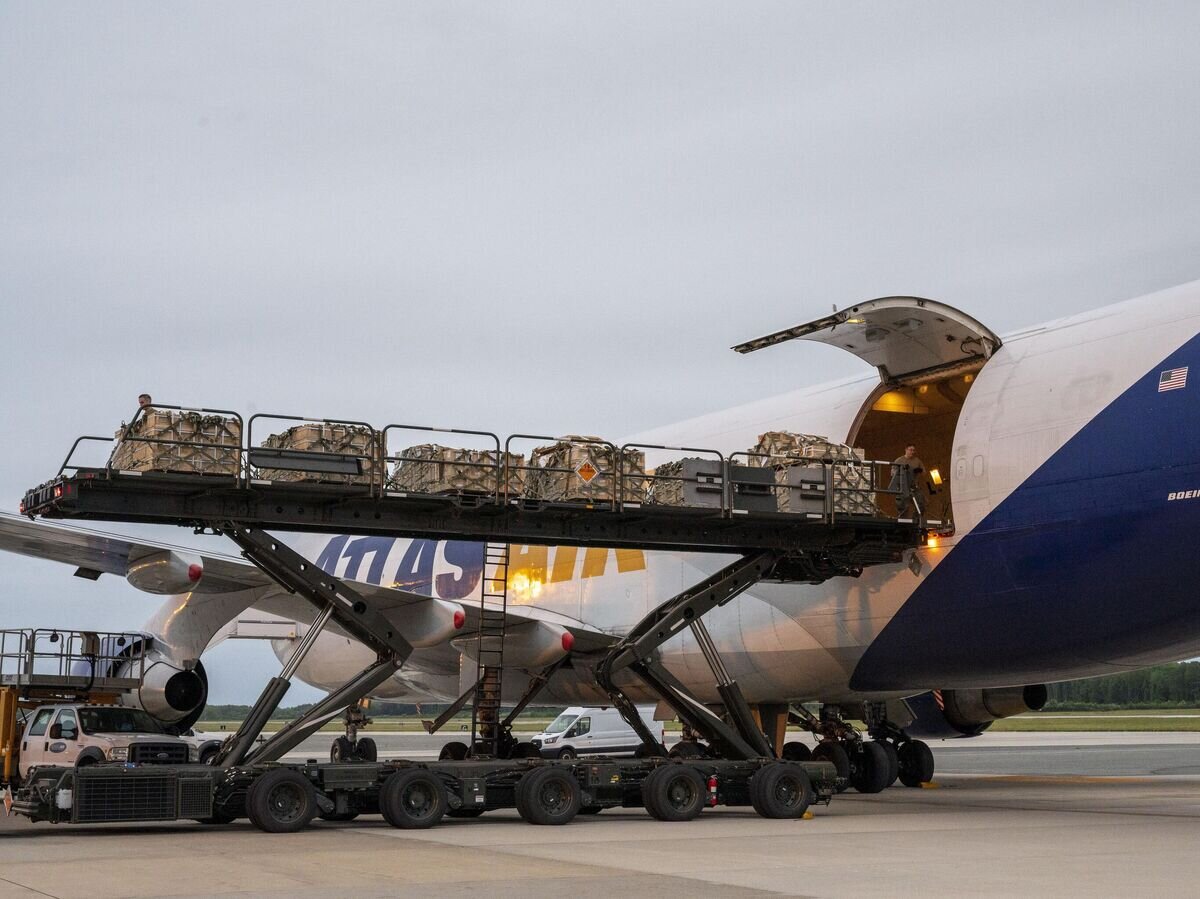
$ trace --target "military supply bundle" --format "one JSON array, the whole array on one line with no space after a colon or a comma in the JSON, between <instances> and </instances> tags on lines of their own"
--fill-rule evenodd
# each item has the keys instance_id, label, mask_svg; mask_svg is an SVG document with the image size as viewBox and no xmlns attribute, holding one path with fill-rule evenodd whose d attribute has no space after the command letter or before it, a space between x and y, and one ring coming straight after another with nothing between
<instances>
[{"instance_id":1,"label":"military supply bundle","mask_svg":"<svg viewBox=\"0 0 1200 899\"><path fill-rule=\"evenodd\" d=\"M308 423L292 427L281 433L269 436L261 445L265 450L278 450L278 467L259 467L255 477L276 481L326 482L365 485L373 482L380 460L385 453L382 434L363 426L335 423ZM324 464L319 455L330 455L329 464ZM333 464L335 455L340 465Z\"/></svg>"},{"instance_id":2,"label":"military supply bundle","mask_svg":"<svg viewBox=\"0 0 1200 899\"><path fill-rule=\"evenodd\" d=\"M111 460L113 468L124 471L162 471L236 476L238 472L241 441L241 424L239 419L187 411L160 410L151 408L136 418L131 426L122 425L115 435L118 442Z\"/></svg>"},{"instance_id":3,"label":"military supply bundle","mask_svg":"<svg viewBox=\"0 0 1200 899\"><path fill-rule=\"evenodd\" d=\"M864 450L833 442L826 437L773 430L761 435L751 457L752 464L772 466L776 472L778 510L790 512L823 512L825 508L825 466L817 463L831 461L830 474L833 497L833 512L878 516L871 480L870 466L864 463Z\"/></svg>"},{"instance_id":4,"label":"military supply bundle","mask_svg":"<svg viewBox=\"0 0 1200 899\"><path fill-rule=\"evenodd\" d=\"M617 453L610 444L598 442L598 438L567 435L554 444L537 448L532 452L523 495L528 498L552 501L615 501L617 492ZM623 451L621 462L621 500L628 502L640 502L646 499L645 457L643 452L631 449Z\"/></svg>"},{"instance_id":5,"label":"military supply bundle","mask_svg":"<svg viewBox=\"0 0 1200 899\"><path fill-rule=\"evenodd\" d=\"M519 494L524 491L525 461L522 455L502 452L454 448L433 444L423 444L404 449L394 468L388 486L390 490L418 493L441 494L494 494L503 489L506 482L510 493ZM497 472L498 457L501 467Z\"/></svg>"},{"instance_id":6,"label":"military supply bundle","mask_svg":"<svg viewBox=\"0 0 1200 899\"><path fill-rule=\"evenodd\" d=\"M722 506L723 482L722 466L718 460L710 458L689 457L660 464L650 473L654 476L648 479L647 503L659 505L718 507Z\"/></svg>"}]
</instances>

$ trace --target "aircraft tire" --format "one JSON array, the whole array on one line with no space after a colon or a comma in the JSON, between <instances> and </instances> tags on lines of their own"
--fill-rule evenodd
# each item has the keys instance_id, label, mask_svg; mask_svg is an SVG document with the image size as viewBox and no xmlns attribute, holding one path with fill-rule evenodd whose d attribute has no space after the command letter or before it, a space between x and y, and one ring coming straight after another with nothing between
<instances>
[{"instance_id":1,"label":"aircraft tire","mask_svg":"<svg viewBox=\"0 0 1200 899\"><path fill-rule=\"evenodd\" d=\"M819 744L812 750L811 757L812 761L824 761L832 763L835 767L838 781L836 792L843 792L848 784L851 769L849 755L841 743L833 741L826 741Z\"/></svg>"},{"instance_id":2,"label":"aircraft tire","mask_svg":"<svg viewBox=\"0 0 1200 899\"><path fill-rule=\"evenodd\" d=\"M776 762L764 766L750 778L749 787L752 806L761 817L773 819L792 819L802 817L815 798L811 782L803 768L798 765L785 762Z\"/></svg>"},{"instance_id":3,"label":"aircraft tire","mask_svg":"<svg viewBox=\"0 0 1200 899\"><path fill-rule=\"evenodd\" d=\"M371 737L363 737L358 740L354 747L354 757L360 760L372 762L377 760L378 756L378 751L376 742Z\"/></svg>"},{"instance_id":4,"label":"aircraft tire","mask_svg":"<svg viewBox=\"0 0 1200 899\"><path fill-rule=\"evenodd\" d=\"M346 736L339 736L332 742L330 750L330 761L335 763L350 760L354 754L354 745Z\"/></svg>"},{"instance_id":5,"label":"aircraft tire","mask_svg":"<svg viewBox=\"0 0 1200 899\"><path fill-rule=\"evenodd\" d=\"M654 769L643 782L641 789L644 806L651 816L661 821L685 821L695 819L703 809L706 801L706 782L698 770L688 765L666 764Z\"/></svg>"},{"instance_id":6,"label":"aircraft tire","mask_svg":"<svg viewBox=\"0 0 1200 899\"><path fill-rule=\"evenodd\" d=\"M683 759L692 758L703 758L707 756L704 748L700 743L692 741L682 741L672 746L668 753L668 758L679 758Z\"/></svg>"},{"instance_id":7,"label":"aircraft tire","mask_svg":"<svg viewBox=\"0 0 1200 899\"><path fill-rule=\"evenodd\" d=\"M806 761L810 759L812 755L812 750L807 744L797 741L789 741L784 744L781 754L781 758L786 761Z\"/></svg>"},{"instance_id":8,"label":"aircraft tire","mask_svg":"<svg viewBox=\"0 0 1200 899\"><path fill-rule=\"evenodd\" d=\"M893 742L881 740L876 741L884 750L888 757L889 765L889 770L887 787L890 787L896 783L899 775L899 762L897 748Z\"/></svg>"},{"instance_id":9,"label":"aircraft tire","mask_svg":"<svg viewBox=\"0 0 1200 899\"><path fill-rule=\"evenodd\" d=\"M528 823L541 825L560 825L568 823L579 813L581 805L581 791L578 780L567 770L550 766L530 769L518 782L516 790L516 806L519 814Z\"/></svg>"},{"instance_id":10,"label":"aircraft tire","mask_svg":"<svg viewBox=\"0 0 1200 899\"><path fill-rule=\"evenodd\" d=\"M891 768L889 757L882 745L874 741L867 741L862 743L852 762L851 773L851 786L860 793L869 794L879 793L887 787Z\"/></svg>"},{"instance_id":11,"label":"aircraft tire","mask_svg":"<svg viewBox=\"0 0 1200 899\"><path fill-rule=\"evenodd\" d=\"M404 829L426 829L438 823L447 811L448 800L444 784L436 774L425 769L415 768L396 772L385 781L380 791L379 801L380 811L387 822L394 827Z\"/></svg>"},{"instance_id":12,"label":"aircraft tire","mask_svg":"<svg viewBox=\"0 0 1200 899\"><path fill-rule=\"evenodd\" d=\"M923 784L932 780L935 768L933 755L927 744L919 740L910 740L900 745L897 752L899 767L899 781L907 787L918 788Z\"/></svg>"},{"instance_id":13,"label":"aircraft tire","mask_svg":"<svg viewBox=\"0 0 1200 899\"><path fill-rule=\"evenodd\" d=\"M290 769L275 769L261 776L250 785L246 798L246 809L249 819L261 830L272 833L296 832L307 826L317 814L315 790L307 778L297 771Z\"/></svg>"},{"instance_id":14,"label":"aircraft tire","mask_svg":"<svg viewBox=\"0 0 1200 899\"><path fill-rule=\"evenodd\" d=\"M444 745L439 754L439 761L452 760L465 760L469 752L467 745L459 741L451 741Z\"/></svg>"}]
</instances>

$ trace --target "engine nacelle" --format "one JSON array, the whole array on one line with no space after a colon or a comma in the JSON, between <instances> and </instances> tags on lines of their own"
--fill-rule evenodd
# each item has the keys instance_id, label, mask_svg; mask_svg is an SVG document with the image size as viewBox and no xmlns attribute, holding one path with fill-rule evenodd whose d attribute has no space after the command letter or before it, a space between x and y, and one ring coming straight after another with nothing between
<instances>
[{"instance_id":1,"label":"engine nacelle","mask_svg":"<svg viewBox=\"0 0 1200 899\"><path fill-rule=\"evenodd\" d=\"M193 668L186 668L152 650L146 653L143 665L135 662L128 663L119 671L119 676L136 677L140 669L143 681L138 689L122 697L121 704L141 708L164 725L174 730L181 730L191 726L198 719L206 704L208 686L207 677L202 664L197 660Z\"/></svg>"},{"instance_id":2,"label":"engine nacelle","mask_svg":"<svg viewBox=\"0 0 1200 899\"><path fill-rule=\"evenodd\" d=\"M989 727L993 721L1015 715L1042 709L1048 698L1048 689L1044 684L1001 688L933 691L903 700L914 720L904 728L909 735L930 738L948 738L977 736Z\"/></svg>"},{"instance_id":3,"label":"engine nacelle","mask_svg":"<svg viewBox=\"0 0 1200 899\"><path fill-rule=\"evenodd\" d=\"M574 635L568 630L558 625L543 621L534 621L506 629L502 664L507 668L535 669L545 667L563 658L574 646ZM478 654L478 637L470 636L451 641L451 645L460 652L474 660Z\"/></svg>"},{"instance_id":4,"label":"engine nacelle","mask_svg":"<svg viewBox=\"0 0 1200 899\"><path fill-rule=\"evenodd\" d=\"M130 558L125 579L134 587L145 592L162 595L177 595L197 590L204 575L203 559L199 556L168 550L150 552L137 558Z\"/></svg>"}]
</instances>

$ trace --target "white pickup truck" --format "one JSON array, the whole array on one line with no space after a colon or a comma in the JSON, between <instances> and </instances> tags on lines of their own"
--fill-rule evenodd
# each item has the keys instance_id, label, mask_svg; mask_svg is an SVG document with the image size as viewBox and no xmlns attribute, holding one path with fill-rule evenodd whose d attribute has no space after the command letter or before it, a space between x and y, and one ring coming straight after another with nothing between
<instances>
[{"instance_id":1,"label":"white pickup truck","mask_svg":"<svg viewBox=\"0 0 1200 899\"><path fill-rule=\"evenodd\" d=\"M41 705L29 715L20 746L18 772L23 780L30 770L40 765L86 765L106 761L118 761L136 764L177 764L197 760L198 751L183 739L165 733L153 718L140 709L111 705L66 704Z\"/></svg>"}]
</instances>

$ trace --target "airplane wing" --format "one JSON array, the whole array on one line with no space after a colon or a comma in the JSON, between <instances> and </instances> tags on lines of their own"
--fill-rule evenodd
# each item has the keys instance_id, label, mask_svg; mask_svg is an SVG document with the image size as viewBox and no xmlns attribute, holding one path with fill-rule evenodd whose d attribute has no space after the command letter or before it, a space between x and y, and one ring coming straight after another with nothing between
<instances>
[{"instance_id":1,"label":"airplane wing","mask_svg":"<svg viewBox=\"0 0 1200 899\"><path fill-rule=\"evenodd\" d=\"M162 543L138 540L87 528L50 525L0 511L0 550L76 566L76 575L93 579L102 574L112 574L123 578L128 575L131 562L151 554L170 551L199 558L203 563L203 577L197 591L215 593L270 586L275 583L258 568L241 558ZM522 606L508 609L506 623L512 627L539 619L564 627L576 637L576 650L586 652L604 648L618 639L578 622L536 609ZM350 585L381 613L431 602L431 597L396 589L351 581ZM311 620L311 607L307 602L281 592L271 603L271 612L304 621ZM461 604L466 616L463 633L468 634L478 630L479 606L468 601Z\"/></svg>"}]
</instances>

